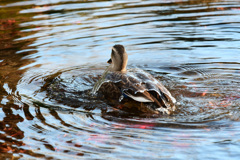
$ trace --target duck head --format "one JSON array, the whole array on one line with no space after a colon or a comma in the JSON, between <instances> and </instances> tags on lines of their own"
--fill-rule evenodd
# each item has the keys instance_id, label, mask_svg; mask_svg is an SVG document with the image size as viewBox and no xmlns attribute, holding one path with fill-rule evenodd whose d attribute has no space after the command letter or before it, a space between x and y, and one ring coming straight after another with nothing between
<instances>
[{"instance_id":1,"label":"duck head","mask_svg":"<svg viewBox=\"0 0 240 160\"><path fill-rule=\"evenodd\" d=\"M106 62L110 64L109 70L112 71L118 71L125 72L126 70L128 60L128 56L123 45L121 45L117 44L112 47L111 60L110 58L108 62Z\"/></svg>"}]
</instances>

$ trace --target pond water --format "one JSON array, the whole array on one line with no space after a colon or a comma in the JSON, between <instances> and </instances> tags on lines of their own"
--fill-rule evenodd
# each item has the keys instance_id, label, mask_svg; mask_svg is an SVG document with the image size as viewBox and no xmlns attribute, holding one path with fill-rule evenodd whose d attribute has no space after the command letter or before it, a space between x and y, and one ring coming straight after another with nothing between
<instances>
[{"instance_id":1,"label":"pond water","mask_svg":"<svg viewBox=\"0 0 240 160\"><path fill-rule=\"evenodd\" d=\"M240 30L240 0L135 0L129 1L123 0L101 1L89 0L1 0L0 6L0 159L82 159L219 159L239 159L240 155ZM123 114L102 100L92 97L87 94L107 66L106 61L110 58L111 48L114 44L121 44L125 46L129 56L129 68L140 68L149 72L166 86L179 103L176 110L173 114L156 117L148 117L139 115Z\"/></svg>"}]
</instances>

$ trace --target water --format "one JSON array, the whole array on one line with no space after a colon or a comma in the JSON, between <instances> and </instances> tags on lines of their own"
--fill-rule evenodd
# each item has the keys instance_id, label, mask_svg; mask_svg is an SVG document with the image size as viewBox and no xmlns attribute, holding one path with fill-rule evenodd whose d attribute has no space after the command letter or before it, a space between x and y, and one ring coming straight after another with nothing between
<instances>
[{"instance_id":1,"label":"water","mask_svg":"<svg viewBox=\"0 0 240 160\"><path fill-rule=\"evenodd\" d=\"M240 46L240 0L166 0L156 1L152 0L116 1L86 1L64 0L32 1L2 0L0 4L0 135L0 155L2 159L33 159L37 158L48 159L147 159L239 159L240 153L239 124L240 90ZM88 94L107 66L106 61L110 58L111 48L114 44L124 44L129 55L129 68L140 68L149 72L166 86L179 103L176 112L169 116L153 117L147 117L128 114L123 114L107 103Z\"/></svg>"}]
</instances>

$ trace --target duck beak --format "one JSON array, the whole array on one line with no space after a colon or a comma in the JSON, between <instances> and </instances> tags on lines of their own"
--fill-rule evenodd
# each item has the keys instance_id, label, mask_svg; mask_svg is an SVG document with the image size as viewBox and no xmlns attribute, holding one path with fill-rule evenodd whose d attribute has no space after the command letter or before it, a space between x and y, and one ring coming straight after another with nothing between
<instances>
[{"instance_id":1,"label":"duck beak","mask_svg":"<svg viewBox=\"0 0 240 160\"><path fill-rule=\"evenodd\" d=\"M110 64L112 63L112 62L111 58L106 62Z\"/></svg>"}]
</instances>

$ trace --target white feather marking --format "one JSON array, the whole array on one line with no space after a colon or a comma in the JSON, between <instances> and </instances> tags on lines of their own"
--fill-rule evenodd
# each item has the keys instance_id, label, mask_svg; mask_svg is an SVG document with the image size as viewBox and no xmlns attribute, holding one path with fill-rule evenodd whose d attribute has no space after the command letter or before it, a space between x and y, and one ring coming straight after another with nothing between
<instances>
[{"instance_id":1,"label":"white feather marking","mask_svg":"<svg viewBox=\"0 0 240 160\"><path fill-rule=\"evenodd\" d=\"M112 51L113 49L115 53L119 53L118 52L114 47L112 47Z\"/></svg>"},{"instance_id":2,"label":"white feather marking","mask_svg":"<svg viewBox=\"0 0 240 160\"><path fill-rule=\"evenodd\" d=\"M134 100L140 102L154 102L149 99L145 97L141 96L135 96L131 94L124 92L125 94Z\"/></svg>"}]
</instances>

